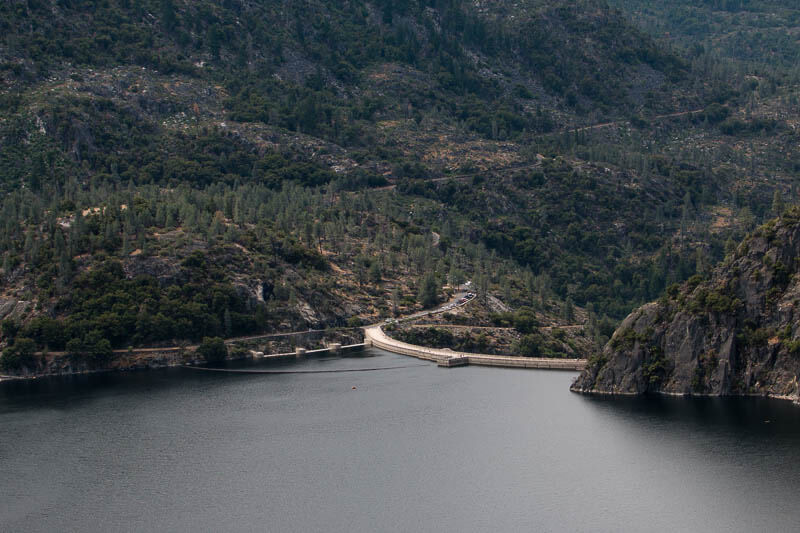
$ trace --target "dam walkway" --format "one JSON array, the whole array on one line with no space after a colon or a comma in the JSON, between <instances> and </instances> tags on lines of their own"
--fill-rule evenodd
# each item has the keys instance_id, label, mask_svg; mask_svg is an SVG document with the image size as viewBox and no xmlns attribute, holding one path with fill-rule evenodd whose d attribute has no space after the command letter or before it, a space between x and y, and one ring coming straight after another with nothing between
<instances>
[{"instance_id":1,"label":"dam walkway","mask_svg":"<svg viewBox=\"0 0 800 533\"><path fill-rule=\"evenodd\" d=\"M364 344L392 352L434 362L443 367L453 367L471 365L493 366L515 368L552 369L578 371L584 369L586 365L586 359L571 359L535 358L516 356L477 354L458 352L448 349L438 349L414 345L396 340L387 336L380 325L375 325L364 328Z\"/></svg>"}]
</instances>

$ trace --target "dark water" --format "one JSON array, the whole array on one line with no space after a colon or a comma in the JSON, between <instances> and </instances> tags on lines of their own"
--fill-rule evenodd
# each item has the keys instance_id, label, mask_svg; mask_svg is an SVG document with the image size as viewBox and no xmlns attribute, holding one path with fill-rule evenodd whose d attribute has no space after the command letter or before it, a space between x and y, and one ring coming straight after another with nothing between
<instances>
[{"instance_id":1,"label":"dark water","mask_svg":"<svg viewBox=\"0 0 800 533\"><path fill-rule=\"evenodd\" d=\"M800 526L800 408L779 401L654 399L622 400L588 398L567 392L574 373L476 368L441 369L375 350L376 357L310 361L294 366L302 370L414 365L406 368L354 374L229 375L182 369L0 385L0 531L342 531L797 531Z\"/></svg>"}]
</instances>

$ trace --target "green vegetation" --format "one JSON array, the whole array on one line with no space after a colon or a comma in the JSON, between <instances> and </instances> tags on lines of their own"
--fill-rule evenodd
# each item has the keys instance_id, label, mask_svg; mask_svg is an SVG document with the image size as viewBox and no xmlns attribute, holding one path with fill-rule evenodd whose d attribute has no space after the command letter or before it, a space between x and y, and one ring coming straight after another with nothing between
<instances>
[{"instance_id":1,"label":"green vegetation","mask_svg":"<svg viewBox=\"0 0 800 533\"><path fill-rule=\"evenodd\" d=\"M737 342L744 348L749 348L756 349L766 347L771 336L773 336L774 332L767 328L757 328L751 323L746 323L741 332L737 334Z\"/></svg>"},{"instance_id":2,"label":"green vegetation","mask_svg":"<svg viewBox=\"0 0 800 533\"><path fill-rule=\"evenodd\" d=\"M793 329L792 324L787 324L784 328L778 331L778 337L780 340L782 345L789 354L794 357L800 356L800 339L792 339L792 335Z\"/></svg>"},{"instance_id":3,"label":"green vegetation","mask_svg":"<svg viewBox=\"0 0 800 533\"><path fill-rule=\"evenodd\" d=\"M790 33L800 20L800 9L795 3L778 0L760 0L728 1L704 0L699 2L687 0L612 0L608 3L629 12L633 19L655 34L661 35L668 34L671 44L686 49L687 54L695 61L716 62L721 68L732 64L767 71L777 66L789 69L795 68L800 47Z\"/></svg>"},{"instance_id":4,"label":"green vegetation","mask_svg":"<svg viewBox=\"0 0 800 533\"><path fill-rule=\"evenodd\" d=\"M706 380L717 367L719 363L717 355L713 353L708 352L698 357L698 363L693 374L691 384L692 390L696 393L703 393L707 391L707 384Z\"/></svg>"},{"instance_id":5,"label":"green vegetation","mask_svg":"<svg viewBox=\"0 0 800 533\"><path fill-rule=\"evenodd\" d=\"M433 308L439 301L439 284L434 274L432 273L427 273L423 278L420 284L419 296L418 297L420 303L423 308Z\"/></svg>"},{"instance_id":6,"label":"green vegetation","mask_svg":"<svg viewBox=\"0 0 800 533\"><path fill-rule=\"evenodd\" d=\"M0 360L0 368L7 371L13 371L18 370L24 367L28 367L35 363L35 341L25 338L17 338L12 345L3 350Z\"/></svg>"},{"instance_id":7,"label":"green vegetation","mask_svg":"<svg viewBox=\"0 0 800 533\"><path fill-rule=\"evenodd\" d=\"M649 357L648 361L643 367L643 376L649 388L653 390L657 390L666 378L669 371L669 363L664 354L663 350L657 346L651 346L649 352Z\"/></svg>"},{"instance_id":8,"label":"green vegetation","mask_svg":"<svg viewBox=\"0 0 800 533\"><path fill-rule=\"evenodd\" d=\"M228 355L228 349L223 339L219 337L204 337L201 343L197 349L197 353L207 361L216 362L224 360Z\"/></svg>"},{"instance_id":9,"label":"green vegetation","mask_svg":"<svg viewBox=\"0 0 800 533\"><path fill-rule=\"evenodd\" d=\"M418 0L316 3L53 0L31 0L0 5L0 192L0 287L6 299L33 304L3 323L3 342L16 362L15 341L29 338L38 350L65 351L96 366L109 362L115 347L168 345L279 330L367 323L438 304L443 285L472 280L481 303L496 297L513 310L488 317L492 323L517 329L521 354L557 354L562 339L539 336L539 316L569 324L587 319L597 343L610 337L614 324L636 306L665 292L693 312L737 313L742 304L734 295L700 287L712 266L756 223L783 210L800 164L797 136L789 126L796 106L794 44L779 34L797 20L795 7L777 0L695 4L617 0L621 13L596 0L470 3L463 0ZM780 286L787 285L792 265L775 264L769 271ZM675 285L687 278L696 293L691 299ZM773 53L780 59L769 69L755 67ZM737 37L722 30L721 19L740 31ZM628 23L626 15L657 37L653 38ZM614 342L630 343L627 331Z\"/></svg>"},{"instance_id":10,"label":"green vegetation","mask_svg":"<svg viewBox=\"0 0 800 533\"><path fill-rule=\"evenodd\" d=\"M616 350L623 349L631 349L637 343L649 343L652 337L652 332L649 331L638 333L632 328L627 328L622 330L618 330L611 340L611 347Z\"/></svg>"},{"instance_id":11,"label":"green vegetation","mask_svg":"<svg viewBox=\"0 0 800 533\"><path fill-rule=\"evenodd\" d=\"M455 334L445 329L433 327L417 328L411 328L392 331L392 336L403 342L435 348L449 348L455 351L473 353L493 353L489 341L485 335L481 333L474 334L470 332L463 334Z\"/></svg>"},{"instance_id":12,"label":"green vegetation","mask_svg":"<svg viewBox=\"0 0 800 533\"><path fill-rule=\"evenodd\" d=\"M80 336L76 336L67 341L65 346L66 350L71 357L80 360L86 360L95 364L101 364L108 361L112 356L112 346L109 340L103 337L101 330L90 330L84 335Z\"/></svg>"},{"instance_id":13,"label":"green vegetation","mask_svg":"<svg viewBox=\"0 0 800 533\"><path fill-rule=\"evenodd\" d=\"M512 327L522 334L526 334L531 333L538 328L539 323L534 310L529 307L523 307L514 312L496 313L490 314L489 319L495 326L502 327Z\"/></svg>"},{"instance_id":14,"label":"green vegetation","mask_svg":"<svg viewBox=\"0 0 800 533\"><path fill-rule=\"evenodd\" d=\"M734 314L742 308L743 304L740 299L736 298L717 290L712 290L705 288L701 288L694 291L686 307L688 311L694 314L698 314L702 312L711 312L723 314Z\"/></svg>"},{"instance_id":15,"label":"green vegetation","mask_svg":"<svg viewBox=\"0 0 800 533\"><path fill-rule=\"evenodd\" d=\"M536 332L523 335L515 347L515 353L522 356L527 357L563 358L567 356L561 346L559 339L549 339L540 333Z\"/></svg>"},{"instance_id":16,"label":"green vegetation","mask_svg":"<svg viewBox=\"0 0 800 533\"><path fill-rule=\"evenodd\" d=\"M784 344L788 353L795 357L800 356L800 339L785 341Z\"/></svg>"},{"instance_id":17,"label":"green vegetation","mask_svg":"<svg viewBox=\"0 0 800 533\"><path fill-rule=\"evenodd\" d=\"M593 355L588 359L587 364L587 368L592 369L599 371L607 364L609 360L607 356L603 352L598 352Z\"/></svg>"}]
</instances>

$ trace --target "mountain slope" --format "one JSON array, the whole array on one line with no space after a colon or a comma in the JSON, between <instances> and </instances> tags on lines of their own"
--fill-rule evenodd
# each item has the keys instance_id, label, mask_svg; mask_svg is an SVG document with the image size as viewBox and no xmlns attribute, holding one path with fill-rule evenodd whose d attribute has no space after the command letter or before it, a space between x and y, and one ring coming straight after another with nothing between
<instances>
[{"instance_id":1,"label":"mountain slope","mask_svg":"<svg viewBox=\"0 0 800 533\"><path fill-rule=\"evenodd\" d=\"M453 119L481 122L481 114L502 110L517 117L504 123L507 134L547 126L534 120L537 105L574 117L577 105L594 115L597 107L618 116L631 105L668 106L671 82L686 75L685 67L676 56L664 52L601 1L584 0L566 5L550 1L472 3L459 0L416 1L276 2L146 0L142 2L100 2L89 0L6 2L0 9L0 61L5 82L13 87L34 85L38 80L84 66L102 68L131 64L155 69L160 72L212 80L227 87L231 116L274 122L291 129L332 136L336 126L320 123L319 112L350 111L362 116L378 96L370 89L385 64L409 66L425 83L419 88L401 78L394 82L403 86L403 101L380 101L378 114L406 113L408 104L423 110L439 105ZM470 106L453 106L451 95L467 96L475 100ZM350 112L336 120L351 122ZM649 91L655 91L647 103L643 96ZM475 128L491 130L489 123Z\"/></svg>"},{"instance_id":2,"label":"mountain slope","mask_svg":"<svg viewBox=\"0 0 800 533\"><path fill-rule=\"evenodd\" d=\"M707 281L696 277L679 286L671 287L662 299L637 309L623 321L601 354L594 358L587 369L571 387L576 392L622 394L639 394L650 392L681 394L737 395L758 394L798 399L798 376L800 372L800 278L798 274L800 250L800 209L794 207L779 218L763 226L742 242Z\"/></svg>"},{"instance_id":3,"label":"mountain slope","mask_svg":"<svg viewBox=\"0 0 800 533\"><path fill-rule=\"evenodd\" d=\"M432 275L440 288L450 281L472 279L513 309L532 307L550 322L574 325L575 316L587 317L587 336L601 340L610 335L612 320L721 257L724 240L745 228L728 209L736 174L678 150L662 155L660 141L689 145L677 135L696 116L695 130L710 132L709 113L695 113L714 91L674 53L659 46L601 1L509 0L476 3L458 0L343 2L26 0L0 5L0 184L2 194L0 316L45 350L110 342L112 347L177 343L186 339L340 325L381 319L418 307L418 288ZM736 193L760 218L773 191L766 182L757 194ZM749 142L762 131L747 129L748 148L770 145L770 139Z\"/></svg>"},{"instance_id":4,"label":"mountain slope","mask_svg":"<svg viewBox=\"0 0 800 533\"><path fill-rule=\"evenodd\" d=\"M610 4L623 10L641 27L678 47L685 47L695 57L707 54L718 58L722 57L746 64L755 69L766 72L774 69L776 65L793 69L800 54L800 45L796 31L797 23L800 18L800 7L792 0L753 0L733 2L677 0L610 0Z\"/></svg>"}]
</instances>

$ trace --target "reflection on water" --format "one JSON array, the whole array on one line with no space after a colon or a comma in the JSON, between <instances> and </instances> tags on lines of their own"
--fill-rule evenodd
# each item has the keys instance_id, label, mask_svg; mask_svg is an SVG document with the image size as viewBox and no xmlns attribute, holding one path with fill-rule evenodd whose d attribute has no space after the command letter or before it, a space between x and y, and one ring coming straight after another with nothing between
<instances>
[{"instance_id":1,"label":"reflection on water","mask_svg":"<svg viewBox=\"0 0 800 533\"><path fill-rule=\"evenodd\" d=\"M545 530L594 531L792 531L800 520L800 409L787 402L753 399L610 398L581 396L567 392L574 373L476 368L441 369L427 364L377 372L321 374L253 375L207 373L185 369L77 376L0 384L0 465L0 531L214 530L257 531L516 531ZM417 361L371 349L356 357L312 359L264 367L262 363L242 363L231 366L311 370L401 366Z\"/></svg>"}]
</instances>

